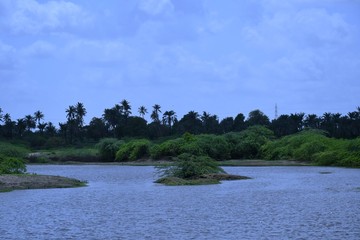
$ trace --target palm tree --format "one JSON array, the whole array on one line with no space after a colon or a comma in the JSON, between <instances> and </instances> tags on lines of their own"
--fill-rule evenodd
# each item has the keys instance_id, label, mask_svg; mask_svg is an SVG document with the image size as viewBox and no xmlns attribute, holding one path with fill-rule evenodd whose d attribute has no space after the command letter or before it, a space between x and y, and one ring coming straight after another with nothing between
<instances>
[{"instance_id":1,"label":"palm tree","mask_svg":"<svg viewBox=\"0 0 360 240\"><path fill-rule=\"evenodd\" d=\"M140 117L144 118L144 117L147 112L147 110L145 106L140 106L138 109L138 111L140 115Z\"/></svg>"},{"instance_id":2,"label":"palm tree","mask_svg":"<svg viewBox=\"0 0 360 240\"><path fill-rule=\"evenodd\" d=\"M178 116L176 116L174 111L172 110L168 111L165 111L163 115L163 119L169 127L171 131L172 123L174 123L176 121L176 117Z\"/></svg>"},{"instance_id":3,"label":"palm tree","mask_svg":"<svg viewBox=\"0 0 360 240\"><path fill-rule=\"evenodd\" d=\"M25 122L27 129L28 132L32 131L30 130L34 128L35 128L36 124L34 117L31 115L26 115L25 118Z\"/></svg>"},{"instance_id":4,"label":"palm tree","mask_svg":"<svg viewBox=\"0 0 360 240\"><path fill-rule=\"evenodd\" d=\"M40 111L39 110L35 112L34 115L34 120L38 123L36 124L40 124L40 120L44 119L44 114Z\"/></svg>"},{"instance_id":5,"label":"palm tree","mask_svg":"<svg viewBox=\"0 0 360 240\"><path fill-rule=\"evenodd\" d=\"M46 134L50 136L54 136L56 132L56 129L52 122L48 122L45 128L45 130Z\"/></svg>"},{"instance_id":6,"label":"palm tree","mask_svg":"<svg viewBox=\"0 0 360 240\"><path fill-rule=\"evenodd\" d=\"M67 116L68 121L74 120L76 115L76 108L73 106L69 106L67 110L66 108L66 114L67 112L66 118Z\"/></svg>"},{"instance_id":7,"label":"palm tree","mask_svg":"<svg viewBox=\"0 0 360 240\"><path fill-rule=\"evenodd\" d=\"M45 128L47 125L47 123L39 123L38 126L39 130L41 134L43 133Z\"/></svg>"},{"instance_id":8,"label":"palm tree","mask_svg":"<svg viewBox=\"0 0 360 240\"><path fill-rule=\"evenodd\" d=\"M24 118L20 118L22 119L17 119L16 128L17 128L17 132L20 137L22 137L23 134L26 129L26 124Z\"/></svg>"},{"instance_id":9,"label":"palm tree","mask_svg":"<svg viewBox=\"0 0 360 240\"><path fill-rule=\"evenodd\" d=\"M131 108L130 103L126 100L125 99L121 101L121 105L125 118L128 118L129 116L132 112L131 113Z\"/></svg>"},{"instance_id":10,"label":"palm tree","mask_svg":"<svg viewBox=\"0 0 360 240\"><path fill-rule=\"evenodd\" d=\"M155 104L153 107L153 110L151 115L151 119L155 122L160 122L159 115L160 112L161 114L161 109L160 111L161 106L159 104Z\"/></svg>"},{"instance_id":11,"label":"palm tree","mask_svg":"<svg viewBox=\"0 0 360 240\"><path fill-rule=\"evenodd\" d=\"M79 127L82 127L83 126L84 120L83 119L87 112L83 104L83 103L78 102L75 107L76 117L77 122Z\"/></svg>"},{"instance_id":12,"label":"palm tree","mask_svg":"<svg viewBox=\"0 0 360 240\"><path fill-rule=\"evenodd\" d=\"M3 116L2 112L3 112L1 108L0 109L0 122L4 121L3 120Z\"/></svg>"}]
</instances>

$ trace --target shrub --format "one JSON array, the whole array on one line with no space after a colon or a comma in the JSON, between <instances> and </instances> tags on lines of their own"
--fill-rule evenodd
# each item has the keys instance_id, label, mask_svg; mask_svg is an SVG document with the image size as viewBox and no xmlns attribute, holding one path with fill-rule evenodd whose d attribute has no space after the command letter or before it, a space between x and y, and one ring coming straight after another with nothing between
<instances>
[{"instance_id":1,"label":"shrub","mask_svg":"<svg viewBox=\"0 0 360 240\"><path fill-rule=\"evenodd\" d=\"M150 141L145 139L142 139L138 140L134 140L124 144L120 146L120 147L116 154L116 160L119 161L126 161L130 160L131 161L142 158L149 155L150 143Z\"/></svg>"},{"instance_id":2,"label":"shrub","mask_svg":"<svg viewBox=\"0 0 360 240\"><path fill-rule=\"evenodd\" d=\"M0 155L8 157L23 158L29 153L29 150L26 148L22 146L18 145L14 145L10 143L4 142L0 142Z\"/></svg>"},{"instance_id":3,"label":"shrub","mask_svg":"<svg viewBox=\"0 0 360 240\"><path fill-rule=\"evenodd\" d=\"M183 145L185 145L186 141L182 138L177 138L179 139L168 140L160 144L156 145L154 145L151 149L151 158L156 159L171 157L175 157L179 155L182 151L181 149Z\"/></svg>"},{"instance_id":4,"label":"shrub","mask_svg":"<svg viewBox=\"0 0 360 240\"><path fill-rule=\"evenodd\" d=\"M226 140L224 136L206 135L201 135L197 137L197 144L204 154L214 159L219 160L225 160L231 158L231 149L230 145Z\"/></svg>"},{"instance_id":5,"label":"shrub","mask_svg":"<svg viewBox=\"0 0 360 240\"><path fill-rule=\"evenodd\" d=\"M252 126L245 130L238 133L230 133L224 136L227 141L228 141L230 149L232 159L241 158L247 158L251 159L256 158L260 155L260 150L262 146L275 136L272 131L263 126Z\"/></svg>"},{"instance_id":6,"label":"shrub","mask_svg":"<svg viewBox=\"0 0 360 240\"><path fill-rule=\"evenodd\" d=\"M175 164L171 166L161 166L157 168L162 177L175 177L185 179L193 179L198 178L205 174L220 173L224 173L224 170L220 167L218 165L216 161L207 156L196 156L189 154L185 153L180 155L179 156Z\"/></svg>"},{"instance_id":7,"label":"shrub","mask_svg":"<svg viewBox=\"0 0 360 240\"><path fill-rule=\"evenodd\" d=\"M96 148L99 150L100 158L104 161L111 161L115 160L116 154L122 144L124 144L124 141L116 139L117 138L103 138L96 144Z\"/></svg>"},{"instance_id":8,"label":"shrub","mask_svg":"<svg viewBox=\"0 0 360 240\"><path fill-rule=\"evenodd\" d=\"M24 162L20 159L19 158L11 157L0 156L0 174L21 174L26 172L26 166Z\"/></svg>"}]
</instances>

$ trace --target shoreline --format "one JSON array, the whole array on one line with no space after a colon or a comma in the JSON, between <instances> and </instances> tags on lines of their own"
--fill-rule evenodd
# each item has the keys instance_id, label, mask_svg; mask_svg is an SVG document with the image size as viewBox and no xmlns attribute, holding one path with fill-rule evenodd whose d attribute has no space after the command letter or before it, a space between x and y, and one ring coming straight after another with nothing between
<instances>
[{"instance_id":1,"label":"shoreline","mask_svg":"<svg viewBox=\"0 0 360 240\"><path fill-rule=\"evenodd\" d=\"M175 161L165 160L160 160L142 159L142 160L123 162L96 162L88 161L90 162L70 161L53 162L41 163L27 163L27 165L108 165L131 166L156 166L173 163ZM287 160L225 160L223 161L218 161L219 166L226 167L243 167L248 166L252 167L257 166L263 167L266 166L313 166L310 162L306 162Z\"/></svg>"},{"instance_id":2,"label":"shoreline","mask_svg":"<svg viewBox=\"0 0 360 240\"><path fill-rule=\"evenodd\" d=\"M64 188L68 188L81 187L86 186L86 182L77 179L58 176L47 175L27 174L4 174L0 176L0 192L7 192L15 190L36 189Z\"/></svg>"}]
</instances>

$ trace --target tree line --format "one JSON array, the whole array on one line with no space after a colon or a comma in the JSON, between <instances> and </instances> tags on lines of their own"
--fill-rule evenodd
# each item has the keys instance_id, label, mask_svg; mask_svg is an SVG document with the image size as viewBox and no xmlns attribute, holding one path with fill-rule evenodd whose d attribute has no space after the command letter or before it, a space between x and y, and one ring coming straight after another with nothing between
<instances>
[{"instance_id":1,"label":"tree line","mask_svg":"<svg viewBox=\"0 0 360 240\"><path fill-rule=\"evenodd\" d=\"M33 146L40 147L48 143L49 145L74 144L89 141L97 141L102 138L110 137L115 138L147 138L152 140L164 137L179 136L185 133L198 134L222 134L232 132L239 132L255 125L265 126L274 132L275 136L280 137L290 135L301 131L306 128L317 129L325 131L329 137L350 139L360 137L360 106L356 110L345 115L327 112L322 115L299 113L281 115L277 118L272 120L261 111L257 109L250 112L247 117L242 112L233 117L227 117L221 120L218 116L205 111L201 113L190 111L179 119L174 110L163 110L159 104L154 104L149 111L145 106L140 106L135 115L129 101L124 100L112 107L104 109L102 117L93 117L88 125L83 124L87 111L83 103L79 102L65 109L66 121L58 123L58 127L53 122L44 122L45 116L40 110L13 121L9 113L4 113L0 107L0 138L7 139L22 139L30 141ZM145 118L149 113L151 121L149 123Z\"/></svg>"}]
</instances>

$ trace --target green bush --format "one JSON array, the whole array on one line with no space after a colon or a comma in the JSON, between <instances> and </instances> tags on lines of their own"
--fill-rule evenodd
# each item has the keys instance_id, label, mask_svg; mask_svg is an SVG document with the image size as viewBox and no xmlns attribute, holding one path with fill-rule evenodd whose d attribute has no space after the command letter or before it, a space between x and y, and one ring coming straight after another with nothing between
<instances>
[{"instance_id":1,"label":"green bush","mask_svg":"<svg viewBox=\"0 0 360 240\"><path fill-rule=\"evenodd\" d=\"M121 145L124 144L124 141L116 139L117 138L103 138L96 144L96 148L99 150L100 158L104 161L114 161L116 156L117 151L119 150Z\"/></svg>"},{"instance_id":2,"label":"green bush","mask_svg":"<svg viewBox=\"0 0 360 240\"><path fill-rule=\"evenodd\" d=\"M230 145L226 140L224 136L208 135L201 135L197 137L197 144L201 150L202 154L206 155L216 160L223 160L230 159L231 157L231 149Z\"/></svg>"},{"instance_id":3,"label":"green bush","mask_svg":"<svg viewBox=\"0 0 360 240\"><path fill-rule=\"evenodd\" d=\"M242 158L253 159L259 157L260 150L262 146L270 140L274 138L274 135L272 131L263 126L252 126L247 129L238 133L229 133L224 136L229 145L230 149L231 158L234 159L244 159Z\"/></svg>"},{"instance_id":4,"label":"green bush","mask_svg":"<svg viewBox=\"0 0 360 240\"><path fill-rule=\"evenodd\" d=\"M0 156L0 174L22 174L26 172L26 166L22 159L11 157Z\"/></svg>"},{"instance_id":5,"label":"green bush","mask_svg":"<svg viewBox=\"0 0 360 240\"><path fill-rule=\"evenodd\" d=\"M178 156L181 152L181 149L184 144L185 146L186 141L182 138L176 138L178 139L168 140L160 144L154 146L151 150L151 156L153 159L157 159L170 157L174 157Z\"/></svg>"},{"instance_id":6,"label":"green bush","mask_svg":"<svg viewBox=\"0 0 360 240\"><path fill-rule=\"evenodd\" d=\"M10 143L4 142L0 142L0 155L8 157L21 158L25 158L30 151L27 148L20 145L14 145Z\"/></svg>"},{"instance_id":7,"label":"green bush","mask_svg":"<svg viewBox=\"0 0 360 240\"><path fill-rule=\"evenodd\" d=\"M141 139L139 140L134 140L124 144L120 146L120 147L116 154L116 160L119 161L126 161L130 160L131 161L143 158L144 157L149 156L150 150L150 141L145 139Z\"/></svg>"},{"instance_id":8,"label":"green bush","mask_svg":"<svg viewBox=\"0 0 360 240\"><path fill-rule=\"evenodd\" d=\"M281 159L307 161L317 165L323 165L330 166L328 165L351 167L360 167L360 138L351 140L334 139L325 136L323 131L306 130L296 134L290 135L274 141L268 142L261 147L261 155L264 159L273 160Z\"/></svg>"},{"instance_id":9,"label":"green bush","mask_svg":"<svg viewBox=\"0 0 360 240\"><path fill-rule=\"evenodd\" d=\"M185 153L180 155L174 165L170 166L161 166L157 168L159 172L162 177L175 177L185 179L193 179L198 178L205 174L220 173L224 173L224 170L220 167L218 165L216 161L207 156L196 156L189 154Z\"/></svg>"}]
</instances>

